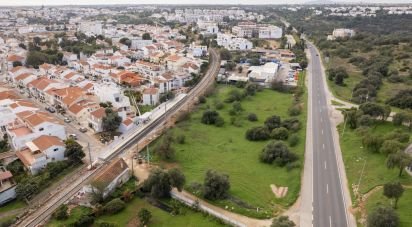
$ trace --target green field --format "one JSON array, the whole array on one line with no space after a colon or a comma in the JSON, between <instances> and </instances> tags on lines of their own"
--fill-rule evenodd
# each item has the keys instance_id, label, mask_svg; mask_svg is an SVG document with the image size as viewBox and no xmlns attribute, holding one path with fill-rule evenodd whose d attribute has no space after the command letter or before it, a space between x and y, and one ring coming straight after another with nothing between
<instances>
[{"instance_id":1,"label":"green field","mask_svg":"<svg viewBox=\"0 0 412 227\"><path fill-rule=\"evenodd\" d=\"M174 216L162 210L151 205L147 202L139 198L135 198L130 202L128 203L126 209L119 213L114 215L108 216L102 216L97 219L96 223L105 222L116 224L116 226L135 226L137 225L129 225L132 223L137 223L137 213L141 208L145 208L149 210L152 214L152 218L148 226L174 226L178 227L182 226L195 227L210 227L224 226L212 217L193 211L188 208L182 208L183 214Z\"/></svg>"},{"instance_id":2,"label":"green field","mask_svg":"<svg viewBox=\"0 0 412 227\"><path fill-rule=\"evenodd\" d=\"M137 226L138 221L137 216L138 211L142 208L148 209L152 214L152 218L148 226L174 226L179 227L183 226L194 227L207 227L211 226L212 227L225 226L212 217L191 210L185 207L182 208L182 214L174 216L162 210L151 205L143 199L137 198L135 197L132 201L128 202L125 209L119 213L114 215L105 215L98 217L95 221L93 226L99 226L100 223L104 222L113 224L118 227L131 226ZM72 210L69 219L62 221L58 221L53 219L48 223L47 227L55 227L68 226L80 217L80 216L90 214L91 209L83 207L77 207Z\"/></svg>"},{"instance_id":3,"label":"green field","mask_svg":"<svg viewBox=\"0 0 412 227\"><path fill-rule=\"evenodd\" d=\"M412 214L410 206L411 203L412 205L412 189L406 189L401 197L398 202L396 211L398 214L400 218L401 223L399 227L408 227L412 226ZM392 200L387 199L383 194L383 189L380 189L372 194L368 199L366 204L366 208L368 211L372 211L376 206L380 204L383 205L392 206L391 201Z\"/></svg>"},{"instance_id":4,"label":"green field","mask_svg":"<svg viewBox=\"0 0 412 227\"><path fill-rule=\"evenodd\" d=\"M22 208L23 208L27 205L25 203L19 200L15 200L10 202L9 202L2 206L0 206L0 213L6 212Z\"/></svg>"},{"instance_id":5,"label":"green field","mask_svg":"<svg viewBox=\"0 0 412 227\"><path fill-rule=\"evenodd\" d=\"M348 178L349 185L358 184L359 180L364 164L365 166L360 185L360 192L363 194L369 191L379 185L394 181L399 181L404 184L411 185L412 183L412 177L405 172L401 178L398 177L399 169L388 169L386 166L386 156L380 153L373 153L362 148L362 137L355 133L355 131L346 127L343 137L341 135L340 141L344 163L345 163L346 174ZM371 128L371 133L376 134L384 135L400 127L393 126L393 124L389 122L383 122L385 123L380 123L376 126ZM405 132L407 129L402 127Z\"/></svg>"},{"instance_id":6,"label":"green field","mask_svg":"<svg viewBox=\"0 0 412 227\"><path fill-rule=\"evenodd\" d=\"M186 139L184 144L173 143L176 153L175 161L184 173L187 179L186 186L194 182L203 183L205 173L209 168L229 175L231 186L230 195L250 206L241 205L233 200L227 200L215 202L222 207L230 207L233 211L250 216L261 218L272 216L283 209L293 204L298 196L300 189L301 168L296 168L289 171L285 168L261 163L258 158L262 149L270 141L258 142L252 142L245 139L245 131L254 126L262 126L267 116L278 115L283 119L289 118L287 110L292 104L292 94L285 94L266 89L244 99L241 103L244 110L237 119L240 123L236 126L231 124L229 112L231 104L225 103L224 108L218 111L225 121L224 127L202 124L200 119L204 110L209 107L213 109L216 100L224 101L230 90L239 88L228 86L218 85L215 94L207 98L207 103L199 105L198 110L191 114L189 120L179 123L171 131L174 136L184 135ZM299 155L298 163L302 165L303 161L305 138L306 112L299 116L303 128L298 133L300 140L299 144L291 149ZM288 187L288 194L283 198L277 199L270 188L271 184ZM246 119L247 114L254 112L258 117L258 122L251 122ZM249 207L258 207L262 210L257 213L255 208Z\"/></svg>"}]
</instances>

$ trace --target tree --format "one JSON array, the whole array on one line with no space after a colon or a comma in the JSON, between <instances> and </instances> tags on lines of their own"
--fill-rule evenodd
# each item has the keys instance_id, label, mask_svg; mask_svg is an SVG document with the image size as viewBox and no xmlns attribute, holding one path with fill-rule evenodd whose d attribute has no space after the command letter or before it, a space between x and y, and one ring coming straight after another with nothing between
<instances>
[{"instance_id":1,"label":"tree","mask_svg":"<svg viewBox=\"0 0 412 227\"><path fill-rule=\"evenodd\" d=\"M253 122L258 120L257 115L255 113L251 113L247 115L249 116L247 117L249 121L252 121Z\"/></svg>"},{"instance_id":2,"label":"tree","mask_svg":"<svg viewBox=\"0 0 412 227\"><path fill-rule=\"evenodd\" d=\"M209 125L214 124L216 123L216 119L219 117L219 113L218 112L214 110L209 110L209 109L205 111L204 110L201 121L203 124L207 124Z\"/></svg>"},{"instance_id":3,"label":"tree","mask_svg":"<svg viewBox=\"0 0 412 227\"><path fill-rule=\"evenodd\" d=\"M267 118L264 123L266 127L267 127L269 131L271 131L276 128L279 128L281 124L281 118L279 116L275 115L272 116Z\"/></svg>"},{"instance_id":4,"label":"tree","mask_svg":"<svg viewBox=\"0 0 412 227\"><path fill-rule=\"evenodd\" d=\"M290 220L288 216L280 216L280 217L273 219L271 226L272 227L292 227L296 226L294 222Z\"/></svg>"},{"instance_id":5,"label":"tree","mask_svg":"<svg viewBox=\"0 0 412 227\"><path fill-rule=\"evenodd\" d=\"M170 192L172 188L171 182L170 181L170 177L168 173L160 169L156 169L152 171L151 172L148 178L144 181L142 190L151 193L149 194L155 198L166 198L170 197Z\"/></svg>"},{"instance_id":6,"label":"tree","mask_svg":"<svg viewBox=\"0 0 412 227\"><path fill-rule=\"evenodd\" d=\"M73 139L67 139L65 142L65 157L67 157L70 163L73 164L77 164L82 163L82 160L85 156L85 154L83 150L83 147Z\"/></svg>"},{"instance_id":7,"label":"tree","mask_svg":"<svg viewBox=\"0 0 412 227\"><path fill-rule=\"evenodd\" d=\"M147 225L150 221L150 220L152 217L152 215L150 211L144 208L143 208L139 210L138 215L138 216L141 226L143 226Z\"/></svg>"},{"instance_id":8,"label":"tree","mask_svg":"<svg viewBox=\"0 0 412 227\"><path fill-rule=\"evenodd\" d=\"M227 197L228 192L230 188L229 176L225 174L221 174L213 170L208 170L206 173L203 186L203 195L206 199L213 200L223 199Z\"/></svg>"},{"instance_id":9,"label":"tree","mask_svg":"<svg viewBox=\"0 0 412 227\"><path fill-rule=\"evenodd\" d=\"M370 227L398 227L399 225L399 218L395 211L391 208L389 207L379 206L373 211L369 214L368 213L367 222L367 226Z\"/></svg>"},{"instance_id":10,"label":"tree","mask_svg":"<svg viewBox=\"0 0 412 227\"><path fill-rule=\"evenodd\" d=\"M142 39L145 40L151 40L152 39L149 33L145 33L142 35Z\"/></svg>"},{"instance_id":11,"label":"tree","mask_svg":"<svg viewBox=\"0 0 412 227\"><path fill-rule=\"evenodd\" d=\"M172 186L177 188L179 192L182 191L184 185L186 181L186 179L184 175L179 169L175 168L168 170L168 173L170 177L170 182Z\"/></svg>"},{"instance_id":12,"label":"tree","mask_svg":"<svg viewBox=\"0 0 412 227\"><path fill-rule=\"evenodd\" d=\"M380 136L367 134L363 137L362 142L363 146L364 146L370 151L374 152L378 152L380 149L383 143L383 138Z\"/></svg>"},{"instance_id":13,"label":"tree","mask_svg":"<svg viewBox=\"0 0 412 227\"><path fill-rule=\"evenodd\" d=\"M23 64L19 61L15 61L12 63L13 67L23 66L21 65Z\"/></svg>"},{"instance_id":14,"label":"tree","mask_svg":"<svg viewBox=\"0 0 412 227\"><path fill-rule=\"evenodd\" d=\"M282 142L272 141L271 141L264 147L260 155L260 161L261 161L265 163L271 164L274 162L278 164L279 166L283 166L289 163L293 162L297 160L297 155L289 151L288 147Z\"/></svg>"},{"instance_id":15,"label":"tree","mask_svg":"<svg viewBox=\"0 0 412 227\"><path fill-rule=\"evenodd\" d=\"M224 48L223 47L220 51L220 56L221 60L230 60L232 56L229 50Z\"/></svg>"},{"instance_id":16,"label":"tree","mask_svg":"<svg viewBox=\"0 0 412 227\"><path fill-rule=\"evenodd\" d=\"M87 215L84 215L80 216L78 220L77 220L69 226L78 227L87 227L92 226L92 225L94 222L94 217L92 216Z\"/></svg>"},{"instance_id":17,"label":"tree","mask_svg":"<svg viewBox=\"0 0 412 227\"><path fill-rule=\"evenodd\" d=\"M68 218L68 209L67 205L63 204L62 206L61 204L53 214L52 217L57 220L64 220Z\"/></svg>"},{"instance_id":18,"label":"tree","mask_svg":"<svg viewBox=\"0 0 412 227\"><path fill-rule=\"evenodd\" d=\"M107 214L115 214L119 212L125 208L126 204L120 198L116 198L110 201L103 207L103 211Z\"/></svg>"},{"instance_id":19,"label":"tree","mask_svg":"<svg viewBox=\"0 0 412 227\"><path fill-rule=\"evenodd\" d=\"M37 36L33 38L33 44L36 44L34 45L39 46L41 43L41 38Z\"/></svg>"},{"instance_id":20,"label":"tree","mask_svg":"<svg viewBox=\"0 0 412 227\"><path fill-rule=\"evenodd\" d=\"M110 108L106 108L105 111L105 115L102 120L102 126L104 131L107 132L113 133L117 130L120 125L122 121L122 118L117 114L119 113L115 112Z\"/></svg>"},{"instance_id":21,"label":"tree","mask_svg":"<svg viewBox=\"0 0 412 227\"><path fill-rule=\"evenodd\" d=\"M395 167L399 168L399 175L397 176L401 177L404 169L407 166L411 164L412 160L412 159L409 155L402 151L395 153L389 155L386 163L388 168L391 169L395 168Z\"/></svg>"},{"instance_id":22,"label":"tree","mask_svg":"<svg viewBox=\"0 0 412 227\"><path fill-rule=\"evenodd\" d=\"M34 194L38 193L39 191L40 186L39 185L40 182L34 177L26 177L18 183L15 192L16 190L16 194L17 198L21 199L25 199L29 198Z\"/></svg>"},{"instance_id":23,"label":"tree","mask_svg":"<svg viewBox=\"0 0 412 227\"><path fill-rule=\"evenodd\" d=\"M170 160L174 158L175 152L174 148L172 147L173 137L170 133L166 133L163 137L160 143L156 146L155 153L163 160Z\"/></svg>"},{"instance_id":24,"label":"tree","mask_svg":"<svg viewBox=\"0 0 412 227\"><path fill-rule=\"evenodd\" d=\"M261 126L257 126L247 130L245 136L246 134L246 139L250 140L251 141L258 141L265 140L269 139L270 135L270 134L269 130L265 127Z\"/></svg>"},{"instance_id":25,"label":"tree","mask_svg":"<svg viewBox=\"0 0 412 227\"><path fill-rule=\"evenodd\" d=\"M278 140L287 140L287 139L289 135L288 130L286 128L282 127L278 128L276 128L272 130L271 135L272 138Z\"/></svg>"},{"instance_id":26,"label":"tree","mask_svg":"<svg viewBox=\"0 0 412 227\"><path fill-rule=\"evenodd\" d=\"M402 185L398 182L394 183L387 183L385 184L383 189L383 193L386 197L390 199L394 199L394 209L397 209L397 203L399 199L402 195L404 191L404 189Z\"/></svg>"},{"instance_id":27,"label":"tree","mask_svg":"<svg viewBox=\"0 0 412 227\"><path fill-rule=\"evenodd\" d=\"M9 148L8 140L5 138L2 140L0 140L0 153L4 152L9 150L10 146Z\"/></svg>"},{"instance_id":28,"label":"tree","mask_svg":"<svg viewBox=\"0 0 412 227\"><path fill-rule=\"evenodd\" d=\"M385 140L380 148L380 152L386 154L395 153L403 150L404 149L404 145L398 141L396 140Z\"/></svg>"}]
</instances>

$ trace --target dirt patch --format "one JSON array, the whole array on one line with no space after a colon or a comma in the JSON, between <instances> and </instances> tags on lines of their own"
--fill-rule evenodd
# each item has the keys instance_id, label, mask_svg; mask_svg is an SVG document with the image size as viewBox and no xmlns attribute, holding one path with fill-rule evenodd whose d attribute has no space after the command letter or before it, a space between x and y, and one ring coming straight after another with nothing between
<instances>
[{"instance_id":1,"label":"dirt patch","mask_svg":"<svg viewBox=\"0 0 412 227\"><path fill-rule=\"evenodd\" d=\"M281 198L285 197L288 191L288 187L277 187L276 185L272 184L271 183L270 187L273 193L275 194L276 198Z\"/></svg>"},{"instance_id":2,"label":"dirt patch","mask_svg":"<svg viewBox=\"0 0 412 227\"><path fill-rule=\"evenodd\" d=\"M135 227L140 226L140 222L136 216L135 218L133 218L128 222L126 226L129 227Z\"/></svg>"}]
</instances>

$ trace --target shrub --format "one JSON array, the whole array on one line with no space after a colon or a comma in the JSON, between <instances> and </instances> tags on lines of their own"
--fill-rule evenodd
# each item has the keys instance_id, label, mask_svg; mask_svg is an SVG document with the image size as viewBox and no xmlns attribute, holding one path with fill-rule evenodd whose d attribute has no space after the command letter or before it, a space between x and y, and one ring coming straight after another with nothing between
<instances>
[{"instance_id":1,"label":"shrub","mask_svg":"<svg viewBox=\"0 0 412 227\"><path fill-rule=\"evenodd\" d=\"M301 128L301 124L299 120L300 119L294 118L289 118L284 120L283 120L281 124L282 127L284 127L289 130L293 132L297 132Z\"/></svg>"},{"instance_id":2,"label":"shrub","mask_svg":"<svg viewBox=\"0 0 412 227\"><path fill-rule=\"evenodd\" d=\"M289 151L288 147L284 144L285 143L275 141L271 141L265 146L260 155L260 161L261 161L265 163L272 164L274 161L278 166L283 166L289 163L293 162L297 160L297 155Z\"/></svg>"},{"instance_id":3,"label":"shrub","mask_svg":"<svg viewBox=\"0 0 412 227\"><path fill-rule=\"evenodd\" d=\"M176 142L180 144L184 144L185 142L185 135L178 135L176 138Z\"/></svg>"},{"instance_id":4,"label":"shrub","mask_svg":"<svg viewBox=\"0 0 412 227\"><path fill-rule=\"evenodd\" d=\"M373 121L373 119L368 115L361 115L358 120L358 125L363 126L364 126L368 127L372 125Z\"/></svg>"},{"instance_id":5,"label":"shrub","mask_svg":"<svg viewBox=\"0 0 412 227\"><path fill-rule=\"evenodd\" d=\"M229 176L225 174L221 174L213 170L208 170L205 177L203 187L203 195L206 199L215 200L221 199L225 199L230 188Z\"/></svg>"},{"instance_id":6,"label":"shrub","mask_svg":"<svg viewBox=\"0 0 412 227\"><path fill-rule=\"evenodd\" d=\"M234 102L235 101L241 101L244 97L242 93L238 90L234 90L236 89L229 91L229 95L227 99L225 99L225 102L230 103Z\"/></svg>"},{"instance_id":7,"label":"shrub","mask_svg":"<svg viewBox=\"0 0 412 227\"><path fill-rule=\"evenodd\" d=\"M219 113L217 111L211 110L208 110L204 111L204 112L202 116L201 122L204 124L209 124L207 125L215 124L216 120L219 116Z\"/></svg>"},{"instance_id":8,"label":"shrub","mask_svg":"<svg viewBox=\"0 0 412 227\"><path fill-rule=\"evenodd\" d=\"M215 122L215 126L220 127L222 127L224 124L224 119L222 117L218 116Z\"/></svg>"},{"instance_id":9,"label":"shrub","mask_svg":"<svg viewBox=\"0 0 412 227\"><path fill-rule=\"evenodd\" d=\"M223 109L224 108L224 104L220 101L216 101L215 104L214 103L216 109L219 110Z\"/></svg>"},{"instance_id":10,"label":"shrub","mask_svg":"<svg viewBox=\"0 0 412 227\"><path fill-rule=\"evenodd\" d=\"M282 127L278 128L274 128L276 129L272 130L271 134L271 138L279 140L286 140L288 138L289 134L288 130L286 128Z\"/></svg>"},{"instance_id":11,"label":"shrub","mask_svg":"<svg viewBox=\"0 0 412 227\"><path fill-rule=\"evenodd\" d=\"M279 116L275 115L272 116L267 118L264 123L266 127L267 127L269 131L271 131L276 128L280 127L281 123L281 118Z\"/></svg>"},{"instance_id":12,"label":"shrub","mask_svg":"<svg viewBox=\"0 0 412 227\"><path fill-rule=\"evenodd\" d=\"M53 214L52 217L57 220L64 220L68 218L68 209L67 205L63 204L62 206L61 204Z\"/></svg>"},{"instance_id":13,"label":"shrub","mask_svg":"<svg viewBox=\"0 0 412 227\"><path fill-rule=\"evenodd\" d=\"M125 204L121 199L117 198L115 198L106 204L103 208L104 212L107 214L115 214L119 212L125 208Z\"/></svg>"},{"instance_id":14,"label":"shrub","mask_svg":"<svg viewBox=\"0 0 412 227\"><path fill-rule=\"evenodd\" d=\"M258 120L257 115L255 113L251 113L247 115L249 116L246 118L250 121L254 122Z\"/></svg>"},{"instance_id":15,"label":"shrub","mask_svg":"<svg viewBox=\"0 0 412 227\"><path fill-rule=\"evenodd\" d=\"M292 106L288 109L288 114L291 116L297 116L301 114L302 110L302 108L300 104L296 104Z\"/></svg>"},{"instance_id":16,"label":"shrub","mask_svg":"<svg viewBox=\"0 0 412 227\"><path fill-rule=\"evenodd\" d=\"M268 129L267 128L262 126L258 126L247 130L246 133L246 139L247 139L251 141L257 141L266 140L270 138L270 134Z\"/></svg>"},{"instance_id":17,"label":"shrub","mask_svg":"<svg viewBox=\"0 0 412 227\"><path fill-rule=\"evenodd\" d=\"M399 225L399 218L397 214L393 209L389 207L379 206L369 214L368 213L367 222L367 226L370 227L398 227Z\"/></svg>"},{"instance_id":18,"label":"shrub","mask_svg":"<svg viewBox=\"0 0 412 227\"><path fill-rule=\"evenodd\" d=\"M82 216L71 225L71 226L76 227L86 227L91 226L94 222L94 217L86 215L84 215Z\"/></svg>"},{"instance_id":19,"label":"shrub","mask_svg":"<svg viewBox=\"0 0 412 227\"><path fill-rule=\"evenodd\" d=\"M299 136L295 135L297 134L292 134L289 138L289 146L293 147L297 145L298 144L300 139Z\"/></svg>"},{"instance_id":20,"label":"shrub","mask_svg":"<svg viewBox=\"0 0 412 227\"><path fill-rule=\"evenodd\" d=\"M206 99L204 96L200 96L198 99L200 104L201 103L203 103L201 104L206 103L207 100Z\"/></svg>"},{"instance_id":21,"label":"shrub","mask_svg":"<svg viewBox=\"0 0 412 227\"><path fill-rule=\"evenodd\" d=\"M150 211L144 208L143 208L139 210L138 215L139 220L141 225L145 226L149 223L151 218L152 218L152 215Z\"/></svg>"}]
</instances>

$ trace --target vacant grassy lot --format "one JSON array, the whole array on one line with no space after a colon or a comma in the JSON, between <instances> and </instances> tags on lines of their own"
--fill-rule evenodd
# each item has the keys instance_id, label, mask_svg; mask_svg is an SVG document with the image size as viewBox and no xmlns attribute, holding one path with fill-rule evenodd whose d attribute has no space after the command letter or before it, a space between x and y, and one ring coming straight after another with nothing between
<instances>
[{"instance_id":1,"label":"vacant grassy lot","mask_svg":"<svg viewBox=\"0 0 412 227\"><path fill-rule=\"evenodd\" d=\"M185 207L182 208L182 214L174 216L160 209L149 204L149 203L142 199L136 197L131 201L129 202L124 210L117 214L108 216L108 215L101 216L96 219L93 226L99 226L99 224L103 222L112 224L119 227L130 226L138 226L137 212L142 208L148 209L152 214L152 218L149 224L151 226L174 226L179 227L183 226L194 227L202 226L207 227L224 226L212 217L204 215L205 214L195 212ZM83 215L88 215L91 211L91 209L84 207L77 207L72 210L69 219L62 221L58 221L53 219L48 223L47 227L57 227L68 226Z\"/></svg>"},{"instance_id":2,"label":"vacant grassy lot","mask_svg":"<svg viewBox=\"0 0 412 227\"><path fill-rule=\"evenodd\" d=\"M0 206L0 213L6 212L22 208L23 208L27 205L23 202L18 200L16 200L9 202L2 206Z\"/></svg>"},{"instance_id":3,"label":"vacant grassy lot","mask_svg":"<svg viewBox=\"0 0 412 227\"><path fill-rule=\"evenodd\" d=\"M400 218L401 223L399 227L408 227L412 226L412 214L411 210L410 205L412 202L412 189L406 189L401 197L398 202L396 211L398 214ZM392 206L391 201L392 200L387 199L383 194L383 189L381 189L372 194L368 199L366 204L366 208L369 212L373 210L376 206L380 204L390 206Z\"/></svg>"},{"instance_id":4,"label":"vacant grassy lot","mask_svg":"<svg viewBox=\"0 0 412 227\"><path fill-rule=\"evenodd\" d=\"M97 219L95 223L97 224L103 222L113 223L116 226L122 227L123 226L137 226L138 221L137 216L138 211L142 208L148 209L152 214L152 218L148 226L159 226L164 227L171 226L182 227L180 226L197 227L209 227L225 226L221 224L213 218L205 215L201 213L195 212L187 208L183 207L182 210L184 214L173 216L169 213L151 205L143 199L138 198L134 198L131 202L128 203L126 208L121 212L117 214L109 216L102 216Z\"/></svg>"},{"instance_id":5,"label":"vacant grassy lot","mask_svg":"<svg viewBox=\"0 0 412 227\"><path fill-rule=\"evenodd\" d=\"M362 147L362 137L355 133L355 131L346 127L346 128L343 138L341 135L340 142L347 176L349 181L349 185L358 184L362 169L365 164L364 172L361 179L360 192L363 194L377 186L382 185L389 182L398 180L404 184L412 184L412 177L405 172L401 178L398 177L399 169L388 169L386 166L386 155L379 153L373 153L367 150ZM370 132L374 134L384 135L396 129L401 128L407 132L407 128L393 126L391 122L383 122L385 123L380 123L375 127L371 127Z\"/></svg>"},{"instance_id":6,"label":"vacant grassy lot","mask_svg":"<svg viewBox=\"0 0 412 227\"><path fill-rule=\"evenodd\" d=\"M251 216L262 218L274 215L280 210L293 204L297 197L300 189L300 178L301 168L296 168L289 171L285 168L261 163L258 158L262 149L270 141L254 142L245 139L245 131L251 127L263 125L266 118L273 115L279 115L283 119L289 118L287 110L293 102L291 94L284 94L266 89L244 99L241 103L244 110L240 115L236 117L237 126L231 124L231 117L228 113L233 104L225 103L223 109L217 110L226 122L223 127L202 124L200 119L204 110L208 108L215 109L214 102L219 101L224 102L230 91L238 87L219 85L214 95L210 96L205 104L201 104L195 112L191 114L190 119L180 123L171 130L174 136L184 135L186 139L184 144L173 143L176 153L175 160L184 173L187 179L187 185L194 182L203 183L204 176L207 170L212 169L229 175L231 184L230 195L235 198L217 202L219 206L232 208L233 211ZM299 144L291 149L299 155L298 163L302 165L304 150L306 113L302 113L299 117L303 127L298 133L300 140ZM270 187L271 184L288 187L288 192L285 198L276 199ZM259 120L255 122L247 121L248 113L255 113ZM256 207L260 207L260 212L256 213Z\"/></svg>"}]
</instances>

